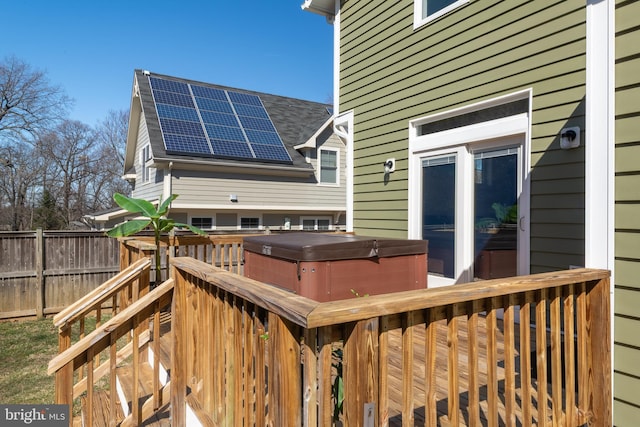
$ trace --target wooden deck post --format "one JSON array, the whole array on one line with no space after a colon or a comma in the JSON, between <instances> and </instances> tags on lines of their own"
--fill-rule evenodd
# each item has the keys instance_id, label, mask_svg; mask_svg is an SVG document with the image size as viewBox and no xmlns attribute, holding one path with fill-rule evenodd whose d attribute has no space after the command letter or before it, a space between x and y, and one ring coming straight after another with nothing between
<instances>
[{"instance_id":1,"label":"wooden deck post","mask_svg":"<svg viewBox=\"0 0 640 427\"><path fill-rule=\"evenodd\" d=\"M298 340L300 336L299 327L275 314L270 312L268 316L268 322L269 336L268 340L269 352L269 366L272 370L268 376L269 421L275 426L302 426L302 418L301 413L302 403L300 361L300 344Z\"/></svg>"},{"instance_id":2,"label":"wooden deck post","mask_svg":"<svg viewBox=\"0 0 640 427\"><path fill-rule=\"evenodd\" d=\"M186 409L185 405L187 381L186 375L187 373L187 332L186 321L188 313L188 308L186 299L187 291L186 289L187 283L183 275L176 271L173 275L175 279L174 294L172 304L171 331L173 335L173 343L171 351L171 380L170 397L172 425L178 426L182 426L186 425Z\"/></svg>"},{"instance_id":3,"label":"wooden deck post","mask_svg":"<svg viewBox=\"0 0 640 427\"><path fill-rule=\"evenodd\" d=\"M591 374L589 391L590 395L588 399L593 413L589 425L612 426L612 393L611 364L611 341L610 288L610 278L605 278L588 285L586 306L587 312L587 327L589 332L588 345L592 365L589 371Z\"/></svg>"},{"instance_id":4,"label":"wooden deck post","mask_svg":"<svg viewBox=\"0 0 640 427\"><path fill-rule=\"evenodd\" d=\"M343 356L344 408L345 426L372 426L377 425L379 386L379 318L373 318L360 321L353 324L345 340Z\"/></svg>"}]
</instances>

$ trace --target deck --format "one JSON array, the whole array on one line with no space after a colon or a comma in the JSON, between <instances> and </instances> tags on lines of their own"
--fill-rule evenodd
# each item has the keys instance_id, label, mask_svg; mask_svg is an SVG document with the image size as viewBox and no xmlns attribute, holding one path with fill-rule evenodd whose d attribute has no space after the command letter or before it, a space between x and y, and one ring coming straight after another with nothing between
<instances>
[{"instance_id":1,"label":"deck","mask_svg":"<svg viewBox=\"0 0 640 427\"><path fill-rule=\"evenodd\" d=\"M403 391L402 376L402 332L396 329L389 332L389 368L387 381L389 400L389 426L402 426ZM435 380L438 426L451 426L448 416L448 344L446 338L447 323L439 320L437 333L436 376ZM414 332L414 359L413 364L414 380L414 418L409 425L425 426L425 404L426 400L425 373L425 336L425 328L417 328ZM459 413L460 425L469 425L469 415L467 411L469 383L468 371L458 369L459 395L461 409ZM479 401L482 426L488 426L488 394L486 366L482 366L479 378ZM162 319L161 362L169 366L172 342L167 334L170 330L170 315L164 315ZM469 341L467 332L461 332L458 338L459 359L462 364L466 364L469 358ZM487 334L480 332L477 338L477 357L481 360L486 360ZM144 425L150 427L166 427L168 408L164 407L161 415L146 421ZM498 398L499 426L507 426L505 402ZM498 358L504 359L504 335L499 331L496 343ZM497 373L499 394L504 394L505 380L504 369L499 367ZM516 376L516 391L517 401L521 402L522 392L518 374ZM479 317L479 331L485 331L485 317ZM537 384L533 379L530 394L534 396L537 392ZM467 331L467 320L462 320L459 325L461 331ZM519 406L516 410L516 419L521 420L523 416ZM516 333L516 346L519 347L519 334ZM551 402L547 401L547 411L551 411ZM533 418L537 420L537 411L533 408ZM503 329L499 324L498 331ZM516 359L520 356L516 353Z\"/></svg>"},{"instance_id":2,"label":"deck","mask_svg":"<svg viewBox=\"0 0 640 427\"><path fill-rule=\"evenodd\" d=\"M150 261L145 253L124 259L127 268L95 292L53 319L59 330L60 354L49 363L49 372L56 375L56 403L74 405L74 399L86 392L88 398L100 393L98 382L103 378L115 389L119 362L125 356L143 362L145 342L170 368L170 382L163 384L154 361L151 387L138 386L127 401L132 409L122 425L162 425L144 422L161 413L155 422L171 418L173 425L188 425L186 404L194 408L203 425L331 425L335 406L336 362L342 369L343 390L342 425L355 426L467 425L472 426L611 425L610 290L609 271L580 269L493 280L322 303L247 278L188 256L171 258L171 278L149 290ZM118 311L112 318L72 345L71 328L79 324L82 331L84 318L119 300ZM159 338L160 320L169 309L171 314L171 331L168 342ZM115 413L116 398L110 397L109 412ZM116 344L124 339L128 341L121 350ZM96 361L96 355L106 353L107 358ZM142 367L132 373L141 376Z\"/></svg>"}]
</instances>

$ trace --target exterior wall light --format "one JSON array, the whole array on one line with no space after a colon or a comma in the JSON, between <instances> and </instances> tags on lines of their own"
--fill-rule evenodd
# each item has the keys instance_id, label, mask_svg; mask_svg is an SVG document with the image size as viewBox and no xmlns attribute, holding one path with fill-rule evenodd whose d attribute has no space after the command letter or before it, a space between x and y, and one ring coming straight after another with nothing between
<instances>
[{"instance_id":1,"label":"exterior wall light","mask_svg":"<svg viewBox=\"0 0 640 427\"><path fill-rule=\"evenodd\" d=\"M568 128L562 128L560 135L560 145L561 149L566 150L576 148L580 146L580 127L570 127Z\"/></svg>"},{"instance_id":2,"label":"exterior wall light","mask_svg":"<svg viewBox=\"0 0 640 427\"><path fill-rule=\"evenodd\" d=\"M388 159L383 163L384 169L384 174L386 175L395 171L395 158L392 158Z\"/></svg>"}]
</instances>

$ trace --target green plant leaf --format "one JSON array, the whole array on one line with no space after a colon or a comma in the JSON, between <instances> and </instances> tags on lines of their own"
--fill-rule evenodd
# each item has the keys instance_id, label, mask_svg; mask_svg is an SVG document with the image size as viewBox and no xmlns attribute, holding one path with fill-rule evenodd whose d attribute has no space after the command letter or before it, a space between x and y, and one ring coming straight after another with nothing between
<instances>
[{"instance_id":1,"label":"green plant leaf","mask_svg":"<svg viewBox=\"0 0 640 427\"><path fill-rule=\"evenodd\" d=\"M136 233L140 231L146 227L152 222L148 219L140 219L138 220L131 220L124 223L120 224L113 228L107 231L107 236L112 237L124 237L129 236Z\"/></svg>"},{"instance_id":2,"label":"green plant leaf","mask_svg":"<svg viewBox=\"0 0 640 427\"><path fill-rule=\"evenodd\" d=\"M158 227L161 232L166 232L170 231L174 228L175 222L173 219L161 218L158 222Z\"/></svg>"},{"instance_id":3,"label":"green plant leaf","mask_svg":"<svg viewBox=\"0 0 640 427\"><path fill-rule=\"evenodd\" d=\"M159 216L163 216L167 214L170 205L172 201L176 199L179 195L172 195L162 202L157 211L158 215Z\"/></svg>"},{"instance_id":4,"label":"green plant leaf","mask_svg":"<svg viewBox=\"0 0 640 427\"><path fill-rule=\"evenodd\" d=\"M197 227L188 224L182 223L174 223L174 226L178 228L186 228L190 230L192 232L199 235L207 237L209 235L204 231Z\"/></svg>"},{"instance_id":5,"label":"green plant leaf","mask_svg":"<svg viewBox=\"0 0 640 427\"><path fill-rule=\"evenodd\" d=\"M142 213L146 216L150 218L158 215L158 214L154 206L149 202L143 199L130 198L119 193L114 193L114 199L119 206L131 213Z\"/></svg>"}]
</instances>

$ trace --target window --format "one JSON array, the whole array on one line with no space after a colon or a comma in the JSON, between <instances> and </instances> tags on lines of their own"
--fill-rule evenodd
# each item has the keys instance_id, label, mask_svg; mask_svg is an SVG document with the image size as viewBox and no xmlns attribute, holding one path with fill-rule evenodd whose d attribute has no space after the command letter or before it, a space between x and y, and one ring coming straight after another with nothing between
<instances>
[{"instance_id":1,"label":"window","mask_svg":"<svg viewBox=\"0 0 640 427\"><path fill-rule=\"evenodd\" d=\"M414 28L416 28L423 24L439 17L447 13L468 2L470 0L414 0Z\"/></svg>"},{"instance_id":2,"label":"window","mask_svg":"<svg viewBox=\"0 0 640 427\"><path fill-rule=\"evenodd\" d=\"M306 231L326 230L330 230L331 224L331 220L328 218L320 218L302 217L302 229Z\"/></svg>"},{"instance_id":3,"label":"window","mask_svg":"<svg viewBox=\"0 0 640 427\"><path fill-rule=\"evenodd\" d=\"M146 144L142 149L140 153L140 160L141 168L142 182L146 182L150 181L150 168L148 164L151 159L150 145Z\"/></svg>"},{"instance_id":4,"label":"window","mask_svg":"<svg viewBox=\"0 0 640 427\"><path fill-rule=\"evenodd\" d=\"M319 162L320 166L320 182L324 184L338 184L338 151L330 149L321 149Z\"/></svg>"},{"instance_id":5,"label":"window","mask_svg":"<svg viewBox=\"0 0 640 427\"><path fill-rule=\"evenodd\" d=\"M213 227L213 218L209 217L193 217L195 218L191 218L191 225L192 225L199 228L203 230L212 229Z\"/></svg>"},{"instance_id":6,"label":"window","mask_svg":"<svg viewBox=\"0 0 640 427\"><path fill-rule=\"evenodd\" d=\"M260 219L256 217L244 217L240 218L240 228L243 229L259 229L260 227Z\"/></svg>"}]
</instances>

